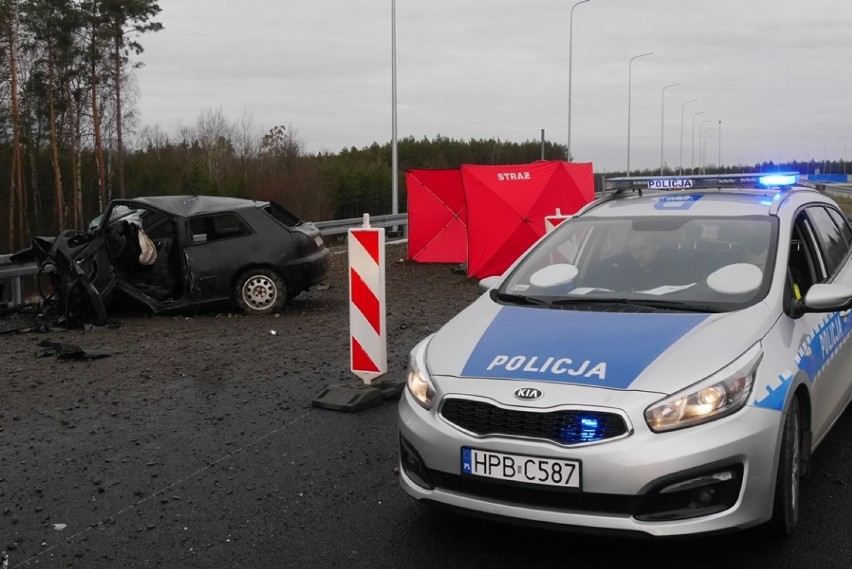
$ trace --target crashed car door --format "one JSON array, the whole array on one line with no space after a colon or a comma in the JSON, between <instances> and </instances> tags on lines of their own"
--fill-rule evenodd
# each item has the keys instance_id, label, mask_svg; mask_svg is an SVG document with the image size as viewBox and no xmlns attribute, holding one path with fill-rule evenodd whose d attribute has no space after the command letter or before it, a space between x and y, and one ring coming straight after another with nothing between
<instances>
[{"instance_id":1,"label":"crashed car door","mask_svg":"<svg viewBox=\"0 0 852 569\"><path fill-rule=\"evenodd\" d=\"M252 256L257 247L257 243L248 243L246 238L253 235L251 227L236 212L220 212L195 216L188 220L193 244L185 249L188 262L192 269L193 287L199 291L205 301L225 300L231 297L231 288L235 274Z\"/></svg>"},{"instance_id":2,"label":"crashed car door","mask_svg":"<svg viewBox=\"0 0 852 569\"><path fill-rule=\"evenodd\" d=\"M106 307L117 284L117 275L107 252L104 240L98 233L84 233L74 230L66 230L53 240L37 237L32 240L34 256L39 265L40 270L50 275L55 298L61 305L69 325L75 326L87 321L101 326L106 323Z\"/></svg>"},{"instance_id":3,"label":"crashed car door","mask_svg":"<svg viewBox=\"0 0 852 569\"><path fill-rule=\"evenodd\" d=\"M182 304L188 276L182 253L180 234L181 219L149 205L129 200L116 200L111 205L101 229L109 253L119 275L119 288L123 293L144 304L155 313ZM144 251L146 242L154 246L155 251Z\"/></svg>"}]
</instances>

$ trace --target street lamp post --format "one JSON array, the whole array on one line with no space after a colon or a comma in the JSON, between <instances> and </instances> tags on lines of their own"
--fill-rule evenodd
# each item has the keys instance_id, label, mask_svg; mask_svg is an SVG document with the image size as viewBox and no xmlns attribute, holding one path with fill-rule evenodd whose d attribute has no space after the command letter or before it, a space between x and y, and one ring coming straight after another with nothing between
<instances>
[{"instance_id":1,"label":"street lamp post","mask_svg":"<svg viewBox=\"0 0 852 569\"><path fill-rule=\"evenodd\" d=\"M721 151L722 129L722 122L720 119L718 122L718 155L717 159L719 171L720 175L722 172Z\"/></svg>"},{"instance_id":2,"label":"street lamp post","mask_svg":"<svg viewBox=\"0 0 852 569\"><path fill-rule=\"evenodd\" d=\"M706 173L705 162L706 164L706 149L707 135L713 131L708 129L705 133L704 125L716 122L712 120L706 120L699 124L699 159L698 172L699 174Z\"/></svg>"},{"instance_id":3,"label":"street lamp post","mask_svg":"<svg viewBox=\"0 0 852 569\"><path fill-rule=\"evenodd\" d=\"M663 87L661 97L661 151L660 172L661 177L664 172L664 129L665 107L665 91L670 88L682 85L679 83L674 84L670 84Z\"/></svg>"},{"instance_id":4,"label":"street lamp post","mask_svg":"<svg viewBox=\"0 0 852 569\"><path fill-rule=\"evenodd\" d=\"M626 175L630 176L630 142L631 120L631 100L632 78L632 65L635 60L644 57L649 56L654 54L654 52L648 52L633 57L629 60L628 71L628 110L627 133L627 170Z\"/></svg>"},{"instance_id":5,"label":"street lamp post","mask_svg":"<svg viewBox=\"0 0 852 569\"><path fill-rule=\"evenodd\" d=\"M692 133L691 138L692 136L691 157L691 174L695 173L694 172L695 152L695 120L698 115L705 114L705 111L701 111L693 114L692 127Z\"/></svg>"},{"instance_id":6,"label":"street lamp post","mask_svg":"<svg viewBox=\"0 0 852 569\"><path fill-rule=\"evenodd\" d=\"M683 134L684 112L685 106L690 103L698 101L696 99L686 100L682 105L681 116L680 141L680 153L678 169L681 176L683 173L683 155Z\"/></svg>"},{"instance_id":7,"label":"street lamp post","mask_svg":"<svg viewBox=\"0 0 852 569\"><path fill-rule=\"evenodd\" d=\"M397 215L399 211L398 198L398 155L397 132L397 91L396 68L396 19L395 0L391 0L392 32L392 137L392 213Z\"/></svg>"},{"instance_id":8,"label":"street lamp post","mask_svg":"<svg viewBox=\"0 0 852 569\"><path fill-rule=\"evenodd\" d=\"M591 0L581 0L573 5L569 14L569 67L568 90L568 130L566 156L566 161L572 161L571 146L571 115L572 93L572 55L573 33L573 10L580 4L588 2Z\"/></svg>"}]
</instances>

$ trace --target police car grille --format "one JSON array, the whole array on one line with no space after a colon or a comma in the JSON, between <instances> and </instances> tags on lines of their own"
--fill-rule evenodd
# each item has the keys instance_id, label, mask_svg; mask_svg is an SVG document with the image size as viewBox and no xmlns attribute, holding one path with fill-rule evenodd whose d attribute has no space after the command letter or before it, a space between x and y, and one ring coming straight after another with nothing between
<instances>
[{"instance_id":1,"label":"police car grille","mask_svg":"<svg viewBox=\"0 0 852 569\"><path fill-rule=\"evenodd\" d=\"M622 416L613 413L579 410L563 410L548 412L534 412L502 408L485 402L459 399L447 399L441 410L441 415L449 422L467 431L481 436L500 435L546 439L562 444L579 444L599 441L618 437L627 433L627 426Z\"/></svg>"}]
</instances>

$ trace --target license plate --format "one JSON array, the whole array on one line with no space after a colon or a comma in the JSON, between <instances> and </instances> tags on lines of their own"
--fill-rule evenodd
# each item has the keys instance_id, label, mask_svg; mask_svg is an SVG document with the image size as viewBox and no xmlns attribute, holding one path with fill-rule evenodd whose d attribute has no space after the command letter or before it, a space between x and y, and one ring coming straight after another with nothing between
<instances>
[{"instance_id":1,"label":"license plate","mask_svg":"<svg viewBox=\"0 0 852 569\"><path fill-rule=\"evenodd\" d=\"M581 462L573 460L557 459L501 453L468 448L464 447L462 451L462 473L466 475L479 476L526 483L561 487L580 490L581 486Z\"/></svg>"}]
</instances>

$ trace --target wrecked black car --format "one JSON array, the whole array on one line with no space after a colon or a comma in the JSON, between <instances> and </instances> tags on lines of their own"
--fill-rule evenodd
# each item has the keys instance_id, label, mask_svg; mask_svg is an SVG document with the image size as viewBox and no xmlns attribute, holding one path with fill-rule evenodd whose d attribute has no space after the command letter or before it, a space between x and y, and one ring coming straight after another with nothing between
<instances>
[{"instance_id":1,"label":"wrecked black car","mask_svg":"<svg viewBox=\"0 0 852 569\"><path fill-rule=\"evenodd\" d=\"M301 220L275 202L208 196L165 196L113 200L103 215L92 223L88 232L67 230L54 239L33 238L33 253L42 271L48 273L53 287L52 299L63 307L69 320L104 322L109 307L148 309L154 313L175 312L210 303L230 302L246 314L263 315L279 311L287 301L325 279L329 266L329 253L315 224Z\"/></svg>"}]
</instances>

